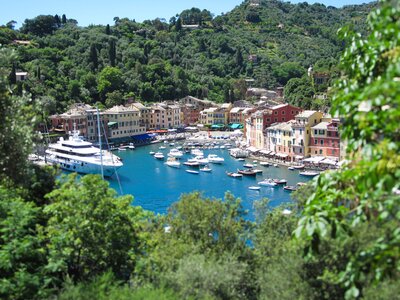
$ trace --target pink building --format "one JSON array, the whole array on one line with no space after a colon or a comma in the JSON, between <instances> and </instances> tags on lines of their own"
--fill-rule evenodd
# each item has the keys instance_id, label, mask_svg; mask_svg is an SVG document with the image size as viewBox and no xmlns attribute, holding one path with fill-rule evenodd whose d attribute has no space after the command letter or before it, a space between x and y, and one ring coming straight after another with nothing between
<instances>
[{"instance_id":1,"label":"pink building","mask_svg":"<svg viewBox=\"0 0 400 300\"><path fill-rule=\"evenodd\" d=\"M339 119L334 119L330 120L323 120L322 122L311 128L310 149L310 156L322 156L335 158L339 159L340 153L340 138L338 129L339 125Z\"/></svg>"}]
</instances>

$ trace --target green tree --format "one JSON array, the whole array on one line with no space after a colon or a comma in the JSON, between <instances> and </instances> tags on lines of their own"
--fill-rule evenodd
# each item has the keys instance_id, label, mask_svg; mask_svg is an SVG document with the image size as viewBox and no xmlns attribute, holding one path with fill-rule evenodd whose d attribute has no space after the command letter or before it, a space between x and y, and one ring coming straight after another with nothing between
<instances>
[{"instance_id":1,"label":"green tree","mask_svg":"<svg viewBox=\"0 0 400 300\"><path fill-rule=\"evenodd\" d=\"M48 223L44 230L45 236L48 241L49 261L47 268L51 273L59 275L60 279L67 275L75 281L90 279L108 270L112 270L113 274L119 279L127 280L133 270L139 249L140 241L138 234L139 222L142 217L142 212L140 208L131 205L132 197L128 196L117 197L115 191L109 188L108 183L96 175L87 175L78 180L76 174L71 174L59 188L52 191L47 197L51 203L43 209L48 219Z\"/></svg>"},{"instance_id":2,"label":"green tree","mask_svg":"<svg viewBox=\"0 0 400 300\"><path fill-rule=\"evenodd\" d=\"M97 89L100 94L104 96L108 93L119 89L122 88L123 81L122 78L122 73L120 69L116 67L110 67L108 66L103 69L99 74L98 79L98 85Z\"/></svg>"},{"instance_id":3,"label":"green tree","mask_svg":"<svg viewBox=\"0 0 400 300\"><path fill-rule=\"evenodd\" d=\"M114 39L111 39L109 43L109 56L110 64L113 68L115 66L116 56L116 44Z\"/></svg>"},{"instance_id":4,"label":"green tree","mask_svg":"<svg viewBox=\"0 0 400 300\"><path fill-rule=\"evenodd\" d=\"M384 228L385 233L371 239L349 257L346 267L336 277L347 290L346 299L362 297L362 288L374 282L381 282L387 278L398 280L400 228L399 202L400 162L400 142L398 127L400 96L400 87L397 83L400 73L399 69L400 61L399 40L400 26L400 2L387 0L381 2L381 7L370 14L369 21L370 33L365 39L358 34L352 34L346 30L341 31L349 43L347 49L344 53L341 66L345 76L336 84L336 94L333 100L333 113L342 116L344 120L340 136L348 143L349 158L353 161L340 171L323 173L313 185L315 191L307 200L303 215L299 222L296 232L297 237L309 241L307 249L315 254L322 242L330 237L343 239L351 235L359 224Z\"/></svg>"},{"instance_id":5,"label":"green tree","mask_svg":"<svg viewBox=\"0 0 400 300\"><path fill-rule=\"evenodd\" d=\"M89 63L91 63L92 69L93 71L97 69L98 67L99 62L98 61L98 56L96 46L93 44L91 44L89 54Z\"/></svg>"}]
</instances>

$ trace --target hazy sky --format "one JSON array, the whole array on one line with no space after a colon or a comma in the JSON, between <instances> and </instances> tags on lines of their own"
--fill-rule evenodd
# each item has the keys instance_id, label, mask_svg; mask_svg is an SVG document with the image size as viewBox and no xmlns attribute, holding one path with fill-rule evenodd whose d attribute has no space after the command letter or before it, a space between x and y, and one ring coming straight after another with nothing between
<instances>
[{"instance_id":1,"label":"hazy sky","mask_svg":"<svg viewBox=\"0 0 400 300\"><path fill-rule=\"evenodd\" d=\"M113 18L117 16L121 18L126 17L140 22L147 19L164 18L168 21L171 17L185 9L195 7L210 10L215 16L229 11L242 2L242 0L151 0L144 1L136 0L63 0L19 0L15 1L5 0L1 0L0 21L0 25L4 25L11 20L17 21L17 27L20 27L26 18L32 18L38 15L43 14L59 15L66 14L67 18L71 18L76 19L81 26L86 26L90 24L113 24ZM351 4L359 4L369 2L368 0L321 0L319 1L309 0L308 3L313 3L317 2L338 7ZM306 0L293 0L292 3L304 2Z\"/></svg>"}]
</instances>

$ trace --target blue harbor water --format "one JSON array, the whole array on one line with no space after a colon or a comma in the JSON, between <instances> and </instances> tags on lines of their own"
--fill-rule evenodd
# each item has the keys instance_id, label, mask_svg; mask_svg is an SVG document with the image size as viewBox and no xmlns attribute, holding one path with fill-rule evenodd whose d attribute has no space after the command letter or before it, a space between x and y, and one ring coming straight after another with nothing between
<instances>
[{"instance_id":1,"label":"blue harbor water","mask_svg":"<svg viewBox=\"0 0 400 300\"><path fill-rule=\"evenodd\" d=\"M248 219L253 219L253 202L265 197L270 199L270 206L277 206L291 201L290 192L283 189L283 186L271 187L262 186L260 190L250 190L249 186L256 186L258 182L265 178L283 178L287 180L287 185L294 185L298 182L305 182L311 179L299 175L297 171L291 171L283 166L275 167L271 166L265 167L257 164L257 169L262 169L263 173L255 177L245 176L241 179L232 178L226 175L225 171L234 172L243 168L243 163L253 163L252 158L245 161L239 161L230 156L228 149L217 149L203 150L205 158L210 152L226 159L223 164L209 164L213 172L201 172L197 175L186 172L186 170L191 168L182 164L179 169L170 167L164 164L165 161L155 159L149 152L162 152L166 158L169 151L173 147L163 144L153 144L148 146L138 147L134 150L113 152L123 159L124 165L118 172L123 194L130 194L134 196L134 205L139 205L148 210L162 214L166 213L171 204L177 201L182 193L189 193L193 191L201 191L206 197L223 198L226 191L230 191L235 197L241 197L243 208L249 211ZM108 179L111 187L120 192L118 180L115 175ZM187 153L181 158L182 163L192 156ZM167 148L160 150L159 146L164 146Z\"/></svg>"}]
</instances>

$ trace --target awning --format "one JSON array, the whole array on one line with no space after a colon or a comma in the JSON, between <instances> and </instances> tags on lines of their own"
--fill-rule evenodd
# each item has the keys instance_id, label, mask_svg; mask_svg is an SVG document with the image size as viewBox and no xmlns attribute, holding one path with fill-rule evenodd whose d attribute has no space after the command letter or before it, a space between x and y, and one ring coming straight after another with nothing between
<instances>
[{"instance_id":1,"label":"awning","mask_svg":"<svg viewBox=\"0 0 400 300\"><path fill-rule=\"evenodd\" d=\"M215 124L210 127L214 129L219 128L217 129L222 128L223 128L226 126L222 124Z\"/></svg>"},{"instance_id":2,"label":"awning","mask_svg":"<svg viewBox=\"0 0 400 300\"><path fill-rule=\"evenodd\" d=\"M316 157L312 157L304 159L303 162L314 163L318 163L323 160L325 159L325 157L319 156L314 156Z\"/></svg>"},{"instance_id":3,"label":"awning","mask_svg":"<svg viewBox=\"0 0 400 300\"><path fill-rule=\"evenodd\" d=\"M238 123L233 123L235 124L231 124L230 127L232 129L243 129L243 125Z\"/></svg>"},{"instance_id":4,"label":"awning","mask_svg":"<svg viewBox=\"0 0 400 300\"><path fill-rule=\"evenodd\" d=\"M107 124L109 127L115 125L119 123L117 122L108 122Z\"/></svg>"},{"instance_id":5,"label":"awning","mask_svg":"<svg viewBox=\"0 0 400 300\"><path fill-rule=\"evenodd\" d=\"M141 135L130 136L135 140L139 140L143 141L142 140L150 139L155 135L151 134L139 134Z\"/></svg>"},{"instance_id":6,"label":"awning","mask_svg":"<svg viewBox=\"0 0 400 300\"><path fill-rule=\"evenodd\" d=\"M267 155L273 156L277 153L274 152L272 151Z\"/></svg>"},{"instance_id":7,"label":"awning","mask_svg":"<svg viewBox=\"0 0 400 300\"><path fill-rule=\"evenodd\" d=\"M252 147L248 147L247 150L253 153L258 151L261 150L255 147L251 146Z\"/></svg>"},{"instance_id":8,"label":"awning","mask_svg":"<svg viewBox=\"0 0 400 300\"><path fill-rule=\"evenodd\" d=\"M299 160L304 158L304 156L296 155L294 158Z\"/></svg>"},{"instance_id":9,"label":"awning","mask_svg":"<svg viewBox=\"0 0 400 300\"><path fill-rule=\"evenodd\" d=\"M289 157L288 156L288 154L277 153L276 156L283 158Z\"/></svg>"},{"instance_id":10,"label":"awning","mask_svg":"<svg viewBox=\"0 0 400 300\"><path fill-rule=\"evenodd\" d=\"M334 160L327 158L325 158L325 159L319 162L319 163L323 164L332 165L337 165L337 162Z\"/></svg>"},{"instance_id":11,"label":"awning","mask_svg":"<svg viewBox=\"0 0 400 300\"><path fill-rule=\"evenodd\" d=\"M267 155L272 151L266 150L261 150L260 153Z\"/></svg>"}]
</instances>

